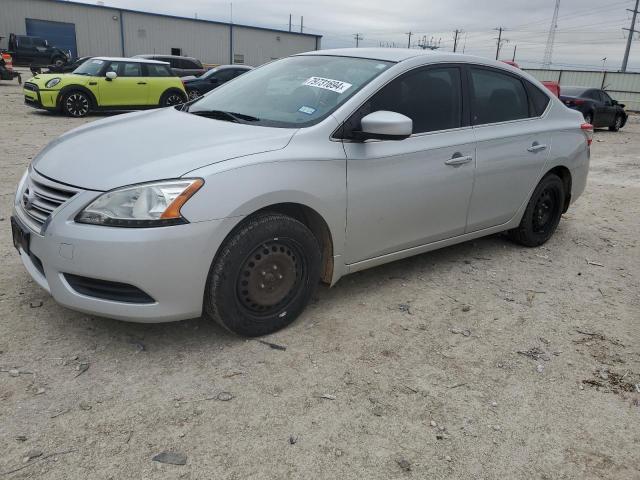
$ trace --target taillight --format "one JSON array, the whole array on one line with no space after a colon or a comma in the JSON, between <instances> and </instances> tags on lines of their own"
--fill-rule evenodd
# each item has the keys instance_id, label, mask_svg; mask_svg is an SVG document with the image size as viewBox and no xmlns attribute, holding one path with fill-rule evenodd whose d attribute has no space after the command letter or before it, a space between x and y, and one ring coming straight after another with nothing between
<instances>
[{"instance_id":1,"label":"taillight","mask_svg":"<svg viewBox=\"0 0 640 480\"><path fill-rule=\"evenodd\" d=\"M569 106L574 106L583 105L585 102L585 100L579 99L573 99L569 100L567 100L566 99L565 104Z\"/></svg>"},{"instance_id":2,"label":"taillight","mask_svg":"<svg viewBox=\"0 0 640 480\"><path fill-rule=\"evenodd\" d=\"M587 145L590 146L592 144L593 138L594 128L592 124L588 123L582 123L580 127L581 129L584 133L587 141Z\"/></svg>"}]
</instances>

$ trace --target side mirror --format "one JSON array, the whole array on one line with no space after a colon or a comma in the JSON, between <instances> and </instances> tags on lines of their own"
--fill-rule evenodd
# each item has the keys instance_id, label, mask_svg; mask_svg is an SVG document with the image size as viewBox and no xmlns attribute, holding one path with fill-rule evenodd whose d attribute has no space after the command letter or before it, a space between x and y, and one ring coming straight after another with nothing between
<instances>
[{"instance_id":1,"label":"side mirror","mask_svg":"<svg viewBox=\"0 0 640 480\"><path fill-rule=\"evenodd\" d=\"M382 110L380 111L372 112L361 119L361 131L355 132L357 138L363 140L371 139L388 140L402 140L410 137L413 132L413 124L412 119L404 115L395 112Z\"/></svg>"},{"instance_id":2,"label":"side mirror","mask_svg":"<svg viewBox=\"0 0 640 480\"><path fill-rule=\"evenodd\" d=\"M113 80L117 78L117 73L112 71L108 71L106 74L106 79L109 81Z\"/></svg>"},{"instance_id":3,"label":"side mirror","mask_svg":"<svg viewBox=\"0 0 640 480\"><path fill-rule=\"evenodd\" d=\"M612 99L611 102L611 104L615 106L616 105L618 105L618 101L614 99Z\"/></svg>"}]
</instances>

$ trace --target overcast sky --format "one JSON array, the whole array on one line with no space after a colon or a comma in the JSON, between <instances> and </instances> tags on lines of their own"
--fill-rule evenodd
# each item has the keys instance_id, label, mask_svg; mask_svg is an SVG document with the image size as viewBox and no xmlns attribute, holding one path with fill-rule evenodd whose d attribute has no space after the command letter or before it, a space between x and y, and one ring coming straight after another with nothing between
<instances>
[{"instance_id":1,"label":"overcast sky","mask_svg":"<svg viewBox=\"0 0 640 480\"><path fill-rule=\"evenodd\" d=\"M355 47L354 33L362 33L361 46L395 45L406 47L408 40L407 32L413 32L411 44L419 42L424 38L440 41L442 50L453 50L453 30L461 29L465 32L460 35L459 52L463 47L466 53L495 57L497 32L492 29L501 26L505 28L501 59L512 59L513 49L517 46L516 61L525 66L535 67L541 65L556 0L287 0L233 0L233 22L283 29L288 29L289 13L293 14L294 29L300 30L300 16L304 16L304 32L323 35L322 48ZM629 28L631 15L626 9L634 6L634 0L561 0L557 30L553 53L553 62L556 66L575 67L583 66L594 69L619 69L624 51L627 33L622 28ZM105 0L105 5L183 16L224 21L230 21L231 5L228 1L208 0ZM640 41L637 34L630 55L629 69L640 71Z\"/></svg>"}]
</instances>

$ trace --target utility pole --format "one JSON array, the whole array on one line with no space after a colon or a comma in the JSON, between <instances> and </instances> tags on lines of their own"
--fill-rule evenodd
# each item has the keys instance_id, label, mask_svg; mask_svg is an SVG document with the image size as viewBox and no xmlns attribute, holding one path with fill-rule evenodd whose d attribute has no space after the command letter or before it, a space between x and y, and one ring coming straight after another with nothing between
<instances>
[{"instance_id":1,"label":"utility pole","mask_svg":"<svg viewBox=\"0 0 640 480\"><path fill-rule=\"evenodd\" d=\"M292 28L292 14L290 14L289 17L289 32L291 32Z\"/></svg>"},{"instance_id":2,"label":"utility pole","mask_svg":"<svg viewBox=\"0 0 640 480\"><path fill-rule=\"evenodd\" d=\"M454 41L453 52L455 53L457 50L458 41L459 35L463 33L463 31L458 29L456 29L454 33Z\"/></svg>"},{"instance_id":3,"label":"utility pole","mask_svg":"<svg viewBox=\"0 0 640 480\"><path fill-rule=\"evenodd\" d=\"M300 32L301 33L303 33L303 16L301 16Z\"/></svg>"},{"instance_id":4,"label":"utility pole","mask_svg":"<svg viewBox=\"0 0 640 480\"><path fill-rule=\"evenodd\" d=\"M640 33L637 29L635 31L636 17L639 12L638 9L640 0L636 0L635 6L633 10L627 9L627 10L632 12L632 17L631 24L629 29L623 28L623 30L628 30L628 36L621 71L626 72L631 45L634 33Z\"/></svg>"},{"instance_id":5,"label":"utility pole","mask_svg":"<svg viewBox=\"0 0 640 480\"><path fill-rule=\"evenodd\" d=\"M498 31L497 44L496 54L496 58L494 59L498 60L499 58L500 51L502 44L503 41L508 41L502 39L502 34L505 29L504 27L498 27L498 28L493 29Z\"/></svg>"},{"instance_id":6,"label":"utility pole","mask_svg":"<svg viewBox=\"0 0 640 480\"><path fill-rule=\"evenodd\" d=\"M359 41L364 39L361 33L357 33L353 35L356 41L356 48L360 47L359 46Z\"/></svg>"},{"instance_id":7,"label":"utility pole","mask_svg":"<svg viewBox=\"0 0 640 480\"><path fill-rule=\"evenodd\" d=\"M411 31L405 34L408 35L408 41L407 48L410 48L411 44L411 39L412 33Z\"/></svg>"},{"instance_id":8,"label":"utility pole","mask_svg":"<svg viewBox=\"0 0 640 480\"><path fill-rule=\"evenodd\" d=\"M555 35L557 28L557 23L560 4L560 0L556 0L553 16L548 35L544 54L542 67L546 69L550 68L552 57L553 48L555 39Z\"/></svg>"},{"instance_id":9,"label":"utility pole","mask_svg":"<svg viewBox=\"0 0 640 480\"><path fill-rule=\"evenodd\" d=\"M513 62L515 62L517 46L517 44L515 44L514 47L512 59Z\"/></svg>"}]
</instances>

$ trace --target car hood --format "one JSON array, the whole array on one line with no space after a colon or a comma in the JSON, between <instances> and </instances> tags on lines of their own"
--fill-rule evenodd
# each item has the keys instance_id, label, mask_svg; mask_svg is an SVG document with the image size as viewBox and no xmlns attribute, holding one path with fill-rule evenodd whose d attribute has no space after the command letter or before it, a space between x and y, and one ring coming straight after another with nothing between
<instances>
[{"instance_id":1,"label":"car hood","mask_svg":"<svg viewBox=\"0 0 640 480\"><path fill-rule=\"evenodd\" d=\"M211 164L249 155L282 149L287 145L296 130L256 126L216 120L194 115L171 108L165 108L116 116L88 124L66 133L46 146L33 160L33 168L43 175L63 183L86 189L104 191L126 185L150 181L180 177L193 170Z\"/></svg>"},{"instance_id":2,"label":"car hood","mask_svg":"<svg viewBox=\"0 0 640 480\"><path fill-rule=\"evenodd\" d=\"M59 89L68 84L74 84L85 85L90 77L83 75L75 75L71 73L45 73L36 75L27 81L36 84L41 89L46 89L46 83L53 78L60 78L61 82L56 85L53 89Z\"/></svg>"}]
</instances>

